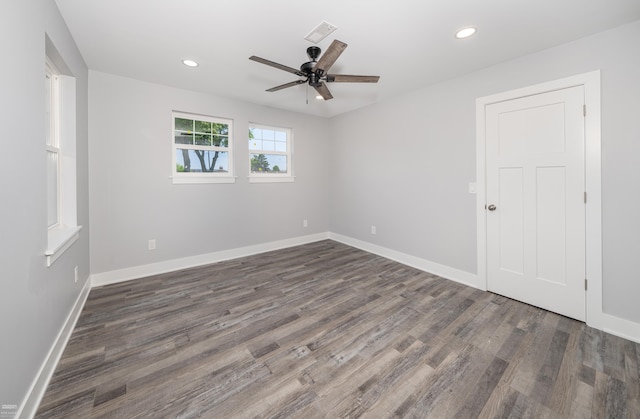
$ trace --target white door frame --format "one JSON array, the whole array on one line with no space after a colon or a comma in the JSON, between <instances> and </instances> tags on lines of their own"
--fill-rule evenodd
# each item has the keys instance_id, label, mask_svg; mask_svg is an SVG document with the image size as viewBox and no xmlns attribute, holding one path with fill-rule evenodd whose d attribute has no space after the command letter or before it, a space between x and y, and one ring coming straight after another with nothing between
<instances>
[{"instance_id":1,"label":"white door frame","mask_svg":"<svg viewBox=\"0 0 640 419\"><path fill-rule=\"evenodd\" d=\"M488 105L499 102L576 86L584 86L586 110L585 125L585 189L587 193L586 216L586 276L588 280L588 288L586 294L586 321L588 325L603 330L604 324L602 305L602 241L601 174L601 112L600 89L600 70L577 75L562 79L514 90L476 99L476 182L477 188L476 203L477 225L477 287L487 291L486 206L486 147L485 110Z\"/></svg>"}]
</instances>

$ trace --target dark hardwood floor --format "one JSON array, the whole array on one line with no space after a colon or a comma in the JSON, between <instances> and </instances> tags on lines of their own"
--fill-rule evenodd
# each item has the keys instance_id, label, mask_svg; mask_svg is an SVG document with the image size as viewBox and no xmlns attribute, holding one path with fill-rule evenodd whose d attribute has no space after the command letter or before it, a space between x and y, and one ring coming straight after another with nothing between
<instances>
[{"instance_id":1,"label":"dark hardwood floor","mask_svg":"<svg viewBox=\"0 0 640 419\"><path fill-rule=\"evenodd\" d=\"M471 288L332 241L321 242L93 289L40 406L37 418L190 418L345 417L488 418L640 418L640 345L588 327L584 324L501 296Z\"/></svg>"}]
</instances>

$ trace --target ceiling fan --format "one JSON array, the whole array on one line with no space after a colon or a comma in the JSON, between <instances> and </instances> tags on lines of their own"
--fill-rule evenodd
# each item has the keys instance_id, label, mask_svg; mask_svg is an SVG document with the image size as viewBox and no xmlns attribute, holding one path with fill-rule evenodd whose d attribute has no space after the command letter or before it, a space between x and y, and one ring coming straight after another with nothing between
<instances>
[{"instance_id":1,"label":"ceiling fan","mask_svg":"<svg viewBox=\"0 0 640 419\"><path fill-rule=\"evenodd\" d=\"M311 61L305 63L300 66L300 70L287 66L262 58L255 56L250 57L248 59L292 73L305 78L277 86L266 90L268 92L272 92L305 83L307 83L311 86L321 95L324 100L328 100L334 98L325 83L338 82L377 83L380 76L349 75L341 74L329 74L328 72L331 67L346 48L347 44L337 40L334 40L322 56L318 59L321 53L321 49L316 46L307 47L307 55Z\"/></svg>"}]
</instances>

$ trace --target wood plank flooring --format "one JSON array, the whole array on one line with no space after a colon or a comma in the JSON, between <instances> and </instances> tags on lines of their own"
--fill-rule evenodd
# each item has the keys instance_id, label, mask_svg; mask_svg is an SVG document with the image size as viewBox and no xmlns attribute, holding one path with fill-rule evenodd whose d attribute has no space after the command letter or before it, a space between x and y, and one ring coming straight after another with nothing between
<instances>
[{"instance_id":1,"label":"wood plank flooring","mask_svg":"<svg viewBox=\"0 0 640 419\"><path fill-rule=\"evenodd\" d=\"M432 418L640 418L640 345L588 327L579 322L487 292L476 290L330 240L316 243L99 288L93 289L37 413L37 418L285 418L376 418L399 417Z\"/></svg>"}]
</instances>

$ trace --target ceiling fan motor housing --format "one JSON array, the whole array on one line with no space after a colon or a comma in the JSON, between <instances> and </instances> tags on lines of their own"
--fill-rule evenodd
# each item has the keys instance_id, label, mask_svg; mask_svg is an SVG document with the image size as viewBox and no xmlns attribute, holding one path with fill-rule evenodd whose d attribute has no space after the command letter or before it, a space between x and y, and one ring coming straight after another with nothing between
<instances>
[{"instance_id":1,"label":"ceiling fan motor housing","mask_svg":"<svg viewBox=\"0 0 640 419\"><path fill-rule=\"evenodd\" d=\"M313 72L309 74L308 83L313 87L319 87L322 83L322 81L320 77L318 77L316 73Z\"/></svg>"},{"instance_id":2,"label":"ceiling fan motor housing","mask_svg":"<svg viewBox=\"0 0 640 419\"><path fill-rule=\"evenodd\" d=\"M316 59L320 56L321 50L319 47L315 46L312 46L307 48L307 54L312 61L316 61Z\"/></svg>"},{"instance_id":3,"label":"ceiling fan motor housing","mask_svg":"<svg viewBox=\"0 0 640 419\"><path fill-rule=\"evenodd\" d=\"M308 76L308 80L310 85L316 87L320 85L321 81L316 72L315 71L316 63L317 65L316 59L320 56L321 52L320 48L316 46L312 46L307 48L307 55L312 60L301 65L300 70Z\"/></svg>"},{"instance_id":4,"label":"ceiling fan motor housing","mask_svg":"<svg viewBox=\"0 0 640 419\"><path fill-rule=\"evenodd\" d=\"M316 67L316 62L314 61L309 61L311 62L307 62L301 65L300 70L304 73L308 75L314 73L315 65Z\"/></svg>"}]
</instances>

